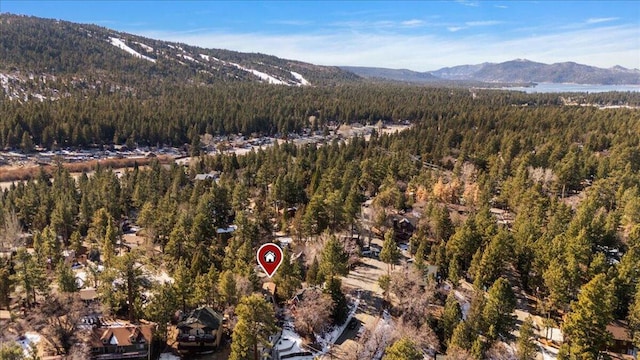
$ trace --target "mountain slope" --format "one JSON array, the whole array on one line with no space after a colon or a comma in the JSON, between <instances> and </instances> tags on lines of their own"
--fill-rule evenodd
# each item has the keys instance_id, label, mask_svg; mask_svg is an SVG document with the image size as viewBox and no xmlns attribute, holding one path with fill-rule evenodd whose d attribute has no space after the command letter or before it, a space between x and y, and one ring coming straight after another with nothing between
<instances>
[{"instance_id":1,"label":"mountain slope","mask_svg":"<svg viewBox=\"0 0 640 360\"><path fill-rule=\"evenodd\" d=\"M440 69L430 73L443 79L456 80L471 80L487 82L538 82L561 83L594 84L614 85L619 84L640 84L640 71L636 69L628 69L618 66L608 69L599 68L570 62L547 64L525 60L513 60L501 63L487 63L476 65L465 65Z\"/></svg>"},{"instance_id":2,"label":"mountain slope","mask_svg":"<svg viewBox=\"0 0 640 360\"><path fill-rule=\"evenodd\" d=\"M340 82L358 80L358 76L335 67L319 66L262 54L246 53L215 49L208 49L151 39L95 26L48 19L7 14L0 14L0 72L6 77L34 76L68 77L70 81L89 82L89 86L95 86L97 81L111 81L122 87L148 88L150 84L184 83L199 84L208 84L220 82L257 82L296 86L336 84ZM3 85L9 83L3 79Z\"/></svg>"},{"instance_id":3,"label":"mountain slope","mask_svg":"<svg viewBox=\"0 0 640 360\"><path fill-rule=\"evenodd\" d=\"M441 79L429 73L418 72L406 69L393 69L374 67L343 66L342 66L341 69L351 72L361 77L366 78L383 79L407 82L429 82L440 81Z\"/></svg>"}]
</instances>

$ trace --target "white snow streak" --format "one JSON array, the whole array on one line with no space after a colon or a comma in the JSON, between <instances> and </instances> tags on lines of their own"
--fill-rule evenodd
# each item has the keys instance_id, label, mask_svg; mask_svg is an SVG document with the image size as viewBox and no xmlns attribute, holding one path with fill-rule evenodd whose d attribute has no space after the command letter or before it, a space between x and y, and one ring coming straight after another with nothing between
<instances>
[{"instance_id":1,"label":"white snow streak","mask_svg":"<svg viewBox=\"0 0 640 360\"><path fill-rule=\"evenodd\" d=\"M154 52L154 49L151 47L145 44L138 42L135 43L139 45L144 49L146 50L144 51L150 52Z\"/></svg>"},{"instance_id":2,"label":"white snow streak","mask_svg":"<svg viewBox=\"0 0 640 360\"><path fill-rule=\"evenodd\" d=\"M131 48L127 46L123 40L117 38L109 37L111 44L119 48L136 57L150 61L154 63L156 62L156 60L144 55L142 55Z\"/></svg>"},{"instance_id":3,"label":"white snow streak","mask_svg":"<svg viewBox=\"0 0 640 360\"><path fill-rule=\"evenodd\" d=\"M302 75L296 72L292 71L290 71L290 72L295 79L298 80L300 86L306 86L311 85L311 83L305 79Z\"/></svg>"},{"instance_id":4,"label":"white snow streak","mask_svg":"<svg viewBox=\"0 0 640 360\"><path fill-rule=\"evenodd\" d=\"M205 60L208 61L210 60L210 57L207 55L203 54L199 54L200 57Z\"/></svg>"},{"instance_id":5,"label":"white snow streak","mask_svg":"<svg viewBox=\"0 0 640 360\"><path fill-rule=\"evenodd\" d=\"M176 54L182 58L193 62L200 63L192 57L187 55L181 54Z\"/></svg>"},{"instance_id":6,"label":"white snow streak","mask_svg":"<svg viewBox=\"0 0 640 360\"><path fill-rule=\"evenodd\" d=\"M229 64L234 66L239 69L249 72L255 75L261 79L268 82L269 84L284 85L288 85L287 83L283 81L265 73L255 70L246 68L234 63L229 62Z\"/></svg>"}]
</instances>

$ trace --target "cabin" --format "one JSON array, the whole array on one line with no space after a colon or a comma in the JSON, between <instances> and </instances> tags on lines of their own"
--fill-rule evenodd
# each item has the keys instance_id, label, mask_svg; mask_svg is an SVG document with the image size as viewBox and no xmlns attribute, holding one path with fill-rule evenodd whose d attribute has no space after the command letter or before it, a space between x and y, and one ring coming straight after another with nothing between
<instances>
[{"instance_id":1,"label":"cabin","mask_svg":"<svg viewBox=\"0 0 640 360\"><path fill-rule=\"evenodd\" d=\"M408 218L404 217L398 218L393 218L393 227L395 235L395 241L407 241L413 234L415 230L415 227Z\"/></svg>"},{"instance_id":2,"label":"cabin","mask_svg":"<svg viewBox=\"0 0 640 360\"><path fill-rule=\"evenodd\" d=\"M628 327L626 322L621 320L615 320L605 327L611 335L612 341L607 349L609 353L618 354L617 358L626 358L633 359L637 358L639 351L633 344Z\"/></svg>"},{"instance_id":3,"label":"cabin","mask_svg":"<svg viewBox=\"0 0 640 360\"><path fill-rule=\"evenodd\" d=\"M276 290L277 288L275 283L270 281L262 284L262 293L265 298L268 302L273 304L275 307L276 303Z\"/></svg>"},{"instance_id":4,"label":"cabin","mask_svg":"<svg viewBox=\"0 0 640 360\"><path fill-rule=\"evenodd\" d=\"M96 289L94 288L87 288L83 289L80 289L79 292L80 299L86 304L96 303L98 300L98 294Z\"/></svg>"},{"instance_id":5,"label":"cabin","mask_svg":"<svg viewBox=\"0 0 640 360\"><path fill-rule=\"evenodd\" d=\"M199 353L208 352L219 348L221 342L223 331L223 316L209 307L201 307L194 310L180 322L177 325L178 332L177 339L179 352L184 353Z\"/></svg>"},{"instance_id":6,"label":"cabin","mask_svg":"<svg viewBox=\"0 0 640 360\"><path fill-rule=\"evenodd\" d=\"M91 359L102 360L131 359L148 359L149 344L152 342L152 333L154 325L149 324L137 325L128 324L120 325L112 325L105 327L96 327L92 329L91 346L92 354Z\"/></svg>"}]
</instances>

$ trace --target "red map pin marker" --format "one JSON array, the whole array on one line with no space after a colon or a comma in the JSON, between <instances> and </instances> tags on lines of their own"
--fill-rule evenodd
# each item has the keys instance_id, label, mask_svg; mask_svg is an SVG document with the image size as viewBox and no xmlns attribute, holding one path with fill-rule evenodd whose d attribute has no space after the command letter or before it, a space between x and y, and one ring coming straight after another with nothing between
<instances>
[{"instance_id":1,"label":"red map pin marker","mask_svg":"<svg viewBox=\"0 0 640 360\"><path fill-rule=\"evenodd\" d=\"M281 248L277 245L273 243L266 243L259 248L257 252L257 261L258 263L266 273L268 277L272 277L280 265L283 259L283 253Z\"/></svg>"}]
</instances>

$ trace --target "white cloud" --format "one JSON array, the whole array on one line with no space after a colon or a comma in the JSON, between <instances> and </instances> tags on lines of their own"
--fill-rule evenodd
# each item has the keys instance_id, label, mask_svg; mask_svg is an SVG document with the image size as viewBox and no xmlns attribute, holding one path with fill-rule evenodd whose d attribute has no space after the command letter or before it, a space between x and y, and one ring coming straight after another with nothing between
<instances>
[{"instance_id":1,"label":"white cloud","mask_svg":"<svg viewBox=\"0 0 640 360\"><path fill-rule=\"evenodd\" d=\"M506 9L509 7L505 5L494 5L495 8Z\"/></svg>"},{"instance_id":2,"label":"white cloud","mask_svg":"<svg viewBox=\"0 0 640 360\"><path fill-rule=\"evenodd\" d=\"M480 5L478 1L466 0L453 0L456 2L463 5L471 7L479 7Z\"/></svg>"},{"instance_id":3,"label":"white cloud","mask_svg":"<svg viewBox=\"0 0 640 360\"><path fill-rule=\"evenodd\" d=\"M410 19L412 20L408 20L401 22L401 26L402 25L406 27L415 27L420 26L424 24L424 21L417 19Z\"/></svg>"},{"instance_id":4,"label":"white cloud","mask_svg":"<svg viewBox=\"0 0 640 360\"><path fill-rule=\"evenodd\" d=\"M631 68L640 68L640 30L636 25L626 25L566 30L540 36L524 34L512 39L501 39L500 35L472 34L461 37L457 35L373 33L362 31L339 31L335 30L315 33L280 35L256 33L233 34L221 32L206 32L197 34L148 31L140 34L148 37L181 42L209 48L219 48L247 52L261 52L289 59L299 60L322 65L350 65L404 68L420 71L434 70L444 66L490 62L499 62L520 58L548 63L570 61L603 67L620 65ZM449 31L460 30L452 26Z\"/></svg>"},{"instance_id":5,"label":"white cloud","mask_svg":"<svg viewBox=\"0 0 640 360\"><path fill-rule=\"evenodd\" d=\"M267 22L270 24L282 25L293 26L305 26L310 25L313 23L311 21L299 20L272 20Z\"/></svg>"},{"instance_id":6,"label":"white cloud","mask_svg":"<svg viewBox=\"0 0 640 360\"><path fill-rule=\"evenodd\" d=\"M616 17L607 17L605 18L590 18L585 22L588 24L595 24L613 21L620 19Z\"/></svg>"},{"instance_id":7,"label":"white cloud","mask_svg":"<svg viewBox=\"0 0 640 360\"><path fill-rule=\"evenodd\" d=\"M476 27L494 26L504 23L501 21L490 20L487 20L483 21L473 21L465 22L463 27L462 25L456 26L447 26L447 30L451 32L456 32L460 30Z\"/></svg>"},{"instance_id":8,"label":"white cloud","mask_svg":"<svg viewBox=\"0 0 640 360\"><path fill-rule=\"evenodd\" d=\"M487 21L474 21L466 22L465 25L469 27L486 26L492 26L497 25L502 23L501 21L489 20Z\"/></svg>"}]
</instances>

